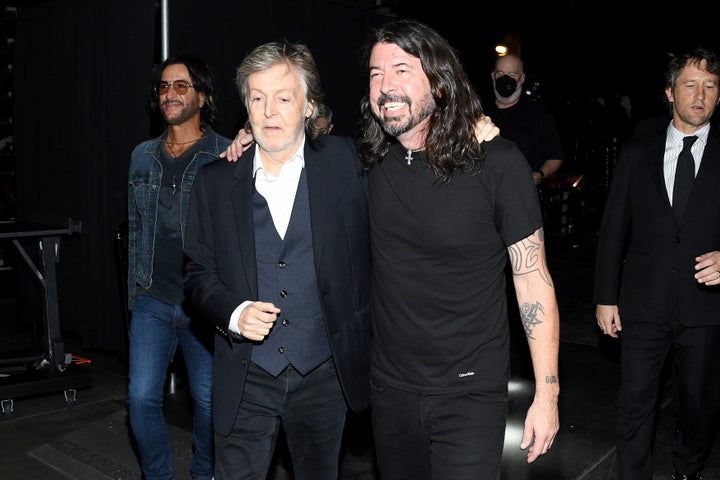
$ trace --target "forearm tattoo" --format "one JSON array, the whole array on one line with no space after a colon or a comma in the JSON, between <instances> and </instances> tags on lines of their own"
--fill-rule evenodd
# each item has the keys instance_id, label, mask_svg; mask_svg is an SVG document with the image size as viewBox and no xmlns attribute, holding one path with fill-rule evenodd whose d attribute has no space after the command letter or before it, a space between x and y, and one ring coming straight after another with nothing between
<instances>
[{"instance_id":1,"label":"forearm tattoo","mask_svg":"<svg viewBox=\"0 0 720 480\"><path fill-rule=\"evenodd\" d=\"M539 314L544 314L544 310L542 304L538 302L534 304L524 303L520 306L520 316L527 339L534 339L533 334L534 328L543 322L539 317Z\"/></svg>"}]
</instances>

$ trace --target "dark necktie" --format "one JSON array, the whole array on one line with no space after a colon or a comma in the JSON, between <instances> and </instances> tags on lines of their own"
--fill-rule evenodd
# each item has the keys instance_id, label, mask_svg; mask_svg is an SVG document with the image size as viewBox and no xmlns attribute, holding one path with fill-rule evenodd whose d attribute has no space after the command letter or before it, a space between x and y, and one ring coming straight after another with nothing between
<instances>
[{"instance_id":1,"label":"dark necktie","mask_svg":"<svg viewBox=\"0 0 720 480\"><path fill-rule=\"evenodd\" d=\"M674 183L672 205L676 220L680 220L685 209L695 176L695 166L693 156L691 152L691 148L698 136L685 136L683 139L683 148L678 157Z\"/></svg>"}]
</instances>

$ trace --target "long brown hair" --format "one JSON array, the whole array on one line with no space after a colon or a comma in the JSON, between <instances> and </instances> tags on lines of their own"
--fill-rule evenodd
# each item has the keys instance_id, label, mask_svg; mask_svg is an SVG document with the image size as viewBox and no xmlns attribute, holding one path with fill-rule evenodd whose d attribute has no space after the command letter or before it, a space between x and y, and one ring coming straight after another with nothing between
<instances>
[{"instance_id":1,"label":"long brown hair","mask_svg":"<svg viewBox=\"0 0 720 480\"><path fill-rule=\"evenodd\" d=\"M425 156L438 181L445 183L450 182L454 169L477 170L483 157L483 150L475 135L474 128L476 122L483 114L480 98L472 86L456 52L440 34L425 24L412 20L396 20L371 31L362 51L363 68L368 73L370 55L373 47L379 43L395 44L408 53L420 59L423 70L428 77L436 107L431 114L425 148ZM384 131L380 121L371 111L369 94L361 100L361 134L357 148L368 168L382 159L395 139Z\"/></svg>"}]
</instances>

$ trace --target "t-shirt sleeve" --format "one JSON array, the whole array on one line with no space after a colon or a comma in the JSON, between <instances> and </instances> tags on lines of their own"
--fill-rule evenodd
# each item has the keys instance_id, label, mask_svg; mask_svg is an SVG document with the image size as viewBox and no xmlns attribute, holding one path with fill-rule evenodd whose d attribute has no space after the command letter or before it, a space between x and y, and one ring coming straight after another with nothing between
<instances>
[{"instance_id":1,"label":"t-shirt sleeve","mask_svg":"<svg viewBox=\"0 0 720 480\"><path fill-rule=\"evenodd\" d=\"M509 246L528 236L543 225L538 193L532 177L532 172L527 162L518 147L513 142L504 142L502 148L489 150L486 159L487 164L495 180L496 221L500 235L505 245Z\"/></svg>"}]
</instances>

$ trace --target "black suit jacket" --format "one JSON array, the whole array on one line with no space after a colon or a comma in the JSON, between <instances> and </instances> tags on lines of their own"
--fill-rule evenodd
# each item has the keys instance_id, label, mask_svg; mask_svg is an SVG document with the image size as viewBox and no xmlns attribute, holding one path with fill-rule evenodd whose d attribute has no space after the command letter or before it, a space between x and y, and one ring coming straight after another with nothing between
<instances>
[{"instance_id":1,"label":"black suit jacket","mask_svg":"<svg viewBox=\"0 0 720 480\"><path fill-rule=\"evenodd\" d=\"M203 316L215 322L216 332L213 378L215 432L223 436L230 432L240 403L253 343L227 330L231 313L245 300L264 300L257 298L257 279L252 200L254 181L252 169L255 149L251 147L235 164L220 158L202 168L195 179L189 214L186 249L189 258L185 282L191 301ZM368 213L365 181L352 140L345 137L324 135L313 141L306 137L304 153L318 289L316 293L320 298L333 357L346 399L353 410L360 411L367 407L369 386L368 376L370 329L369 321L370 259Z\"/></svg>"},{"instance_id":2,"label":"black suit jacket","mask_svg":"<svg viewBox=\"0 0 720 480\"><path fill-rule=\"evenodd\" d=\"M617 306L623 322L639 322L664 323L675 313L682 324L687 326L720 325L720 287L700 285L694 278L695 256L720 249L720 196L717 192L720 184L720 134L717 127L711 127L699 170L682 220L676 223L664 181L663 162L667 128L671 119L665 117L639 124L636 133L622 146L603 215L596 260L594 303Z\"/></svg>"}]
</instances>

